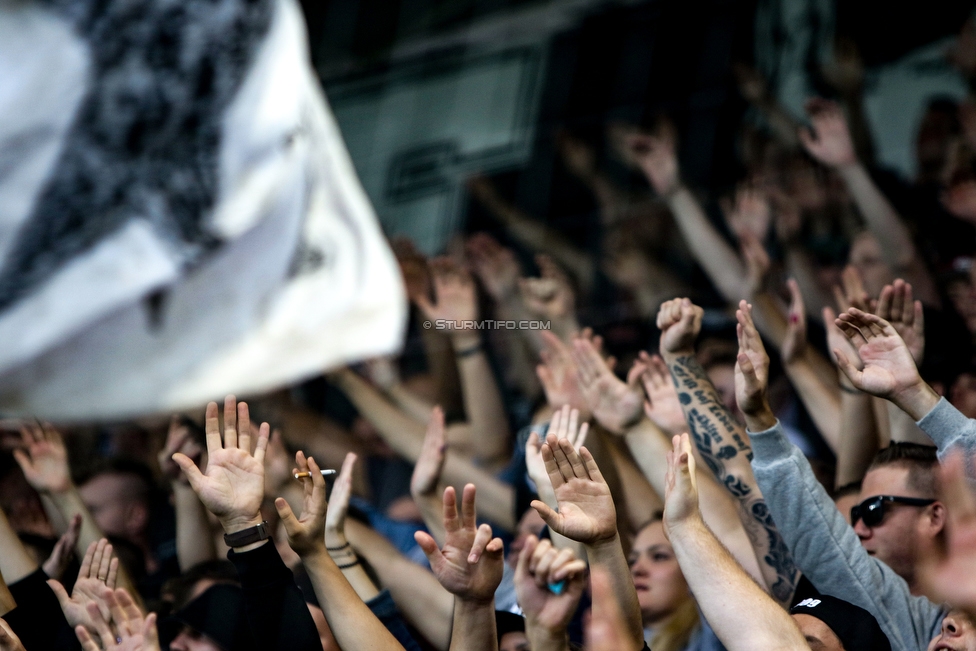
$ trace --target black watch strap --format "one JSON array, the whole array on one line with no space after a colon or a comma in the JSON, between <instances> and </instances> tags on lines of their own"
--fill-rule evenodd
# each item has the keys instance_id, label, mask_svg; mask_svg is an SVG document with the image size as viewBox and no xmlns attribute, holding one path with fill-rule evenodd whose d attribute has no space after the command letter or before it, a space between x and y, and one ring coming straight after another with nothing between
<instances>
[{"instance_id":1,"label":"black watch strap","mask_svg":"<svg viewBox=\"0 0 976 651\"><path fill-rule=\"evenodd\" d=\"M267 521L264 521L257 525L231 534L224 534L223 538L228 547L235 548L244 546L265 540L271 537Z\"/></svg>"}]
</instances>

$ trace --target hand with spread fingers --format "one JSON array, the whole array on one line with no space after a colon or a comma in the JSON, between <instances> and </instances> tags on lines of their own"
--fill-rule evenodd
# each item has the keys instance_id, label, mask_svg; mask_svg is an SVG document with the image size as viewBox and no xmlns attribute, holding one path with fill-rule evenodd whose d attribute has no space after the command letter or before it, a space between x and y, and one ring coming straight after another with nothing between
<instances>
[{"instance_id":1,"label":"hand with spread fingers","mask_svg":"<svg viewBox=\"0 0 976 651\"><path fill-rule=\"evenodd\" d=\"M853 143L843 111L836 102L816 98L807 101L806 110L813 129L804 128L799 131L799 138L806 150L817 160L830 167L839 168L853 165L858 162Z\"/></svg>"},{"instance_id":2,"label":"hand with spread fingers","mask_svg":"<svg viewBox=\"0 0 976 651\"><path fill-rule=\"evenodd\" d=\"M921 301L913 300L912 286L901 279L896 279L892 285L888 285L883 288L877 304L876 313L878 317L889 322L903 340L917 365L921 365L924 352L925 341L924 324L924 313Z\"/></svg>"},{"instance_id":3,"label":"hand with spread fingers","mask_svg":"<svg viewBox=\"0 0 976 651\"><path fill-rule=\"evenodd\" d=\"M491 236L485 233L476 233L470 237L466 243L465 250L473 271L488 294L498 302L503 302L513 297L517 292L521 269L514 252L501 244Z\"/></svg>"},{"instance_id":4,"label":"hand with spread fingers","mask_svg":"<svg viewBox=\"0 0 976 651\"><path fill-rule=\"evenodd\" d=\"M426 432L422 450L412 473L410 486L411 494L417 497L430 495L436 491L439 483L446 458L447 449L444 413L442 407L436 406L432 409Z\"/></svg>"},{"instance_id":5,"label":"hand with spread fingers","mask_svg":"<svg viewBox=\"0 0 976 651\"><path fill-rule=\"evenodd\" d=\"M694 345L701 328L701 324L704 313L703 309L695 305L687 298L676 298L662 304L658 313L656 323L661 332L660 345L660 353L665 357L682 354L694 354Z\"/></svg>"},{"instance_id":6,"label":"hand with spread fingers","mask_svg":"<svg viewBox=\"0 0 976 651\"><path fill-rule=\"evenodd\" d=\"M162 473L172 482L179 482L185 485L190 483L178 465L173 459L173 455L179 452L191 459L197 466L202 466L203 448L194 438L189 425L178 415L172 415L165 444L157 459Z\"/></svg>"},{"instance_id":7,"label":"hand with spread fingers","mask_svg":"<svg viewBox=\"0 0 976 651\"><path fill-rule=\"evenodd\" d=\"M517 598L526 620L526 629L532 648L542 648L543 643L534 641L534 637L565 641L567 628L576 610L586 582L586 561L577 558L571 549L558 549L548 540L540 540L534 536L529 536L519 556L514 579Z\"/></svg>"},{"instance_id":8,"label":"hand with spread fingers","mask_svg":"<svg viewBox=\"0 0 976 651\"><path fill-rule=\"evenodd\" d=\"M440 549L433 538L425 532L415 532L415 539L427 556L432 570L442 586L460 600L477 604L486 605L493 602L495 591L501 581L503 570L503 545L501 539L493 537L491 527L485 523L477 527L475 502L476 490L474 484L466 484L462 494L461 512L459 516L455 491L452 486L445 489L443 497L444 516L443 521L446 537L444 546Z\"/></svg>"},{"instance_id":9,"label":"hand with spread fingers","mask_svg":"<svg viewBox=\"0 0 976 651\"><path fill-rule=\"evenodd\" d=\"M640 386L640 376L644 367L636 366L631 369L625 383L616 377L589 339L578 337L573 340L572 356L577 369L578 384L592 414L603 427L616 434L622 434L640 419L644 396Z\"/></svg>"},{"instance_id":10,"label":"hand with spread fingers","mask_svg":"<svg viewBox=\"0 0 976 651\"><path fill-rule=\"evenodd\" d=\"M557 411L552 416L547 433L553 433L559 438L566 438L577 452L584 443L589 430L589 423L578 424L579 414L578 410L571 410L570 405L565 405ZM532 431L526 444L526 465L529 476L536 485L540 495L552 493L555 500L553 489L541 450L542 444L537 433Z\"/></svg>"},{"instance_id":11,"label":"hand with spread fingers","mask_svg":"<svg viewBox=\"0 0 976 651\"><path fill-rule=\"evenodd\" d=\"M60 537L48 559L43 563L42 568L47 576L52 579L60 580L63 574L74 555L74 548L79 538L83 517L79 514L75 514L70 521L67 531Z\"/></svg>"},{"instance_id":12,"label":"hand with spread fingers","mask_svg":"<svg viewBox=\"0 0 976 651\"><path fill-rule=\"evenodd\" d=\"M204 506L217 517L226 533L233 533L261 524L260 508L264 495L264 459L271 428L264 422L257 433L255 451L251 453L252 431L247 403L238 403L233 396L227 396L224 405L224 430L222 438L218 418L218 405L214 402L209 403L206 412L206 431L208 458L206 472L202 473L195 463L183 453L175 453L172 458L182 469Z\"/></svg>"},{"instance_id":13,"label":"hand with spread fingers","mask_svg":"<svg viewBox=\"0 0 976 651\"><path fill-rule=\"evenodd\" d=\"M540 270L540 277L534 278L523 278L519 280L520 295L525 309L532 315L539 318L560 320L571 317L575 314L575 297L572 285L567 275L549 256L541 254L535 257Z\"/></svg>"},{"instance_id":14,"label":"hand with spread fingers","mask_svg":"<svg viewBox=\"0 0 976 651\"><path fill-rule=\"evenodd\" d=\"M84 651L159 651L160 647L156 623L157 616L154 612L145 617L127 591L121 588L114 591L109 589L104 590L101 599L108 611L109 616L105 617L102 610L94 604L89 604L87 608L94 625L94 631L100 643L96 641L89 630L83 626L75 626L75 633Z\"/></svg>"},{"instance_id":15,"label":"hand with spread fingers","mask_svg":"<svg viewBox=\"0 0 976 651\"><path fill-rule=\"evenodd\" d=\"M615 509L610 490L595 461L587 449L583 447L577 452L568 438L558 439L554 433L549 433L541 451L558 503L558 512L539 500L534 500L531 505L553 531L573 540L589 545L613 539L617 534Z\"/></svg>"},{"instance_id":16,"label":"hand with spread fingers","mask_svg":"<svg viewBox=\"0 0 976 651\"><path fill-rule=\"evenodd\" d=\"M856 349L864 370L858 369L850 359L840 351L834 350L839 366L857 389L890 400L917 421L930 411L939 402L939 396L922 380L912 355L904 341L890 323L875 315L853 308L839 316L836 323Z\"/></svg>"},{"instance_id":17,"label":"hand with spread fingers","mask_svg":"<svg viewBox=\"0 0 976 651\"><path fill-rule=\"evenodd\" d=\"M34 489L43 494L62 493L69 491L73 486L71 479L67 453L61 434L48 423L25 424L21 429L21 438L24 449L14 449L13 455L28 482Z\"/></svg>"},{"instance_id":18,"label":"hand with spread fingers","mask_svg":"<svg viewBox=\"0 0 976 651\"><path fill-rule=\"evenodd\" d=\"M332 491L328 504L325 523L325 542L327 547L334 548L343 546L347 543L344 527L352 491L352 475L358 456L350 451L346 456L341 469L333 485Z\"/></svg>"},{"instance_id":19,"label":"hand with spread fingers","mask_svg":"<svg viewBox=\"0 0 976 651\"><path fill-rule=\"evenodd\" d=\"M61 583L53 579L48 581L58 600L67 621L73 627L82 626L91 631L95 631L95 623L88 610L90 604L101 610L102 619L110 618L110 614L102 599L102 595L106 589L115 589L118 577L119 559L112 556L113 546L103 538L90 544L82 561L79 573L70 597Z\"/></svg>"},{"instance_id":20,"label":"hand with spread fingers","mask_svg":"<svg viewBox=\"0 0 976 651\"><path fill-rule=\"evenodd\" d=\"M650 356L644 351L640 351L638 361L644 366L640 377L647 398L644 404L645 415L664 432L672 436L688 431L688 424L681 406L677 391L667 365L659 355Z\"/></svg>"},{"instance_id":21,"label":"hand with spread fingers","mask_svg":"<svg viewBox=\"0 0 976 651\"><path fill-rule=\"evenodd\" d=\"M430 272L432 276L436 302L430 301L423 293L413 299L429 320L473 321L478 318L477 296L474 281L466 270L449 257L441 257L430 261ZM472 331L450 330L450 334L461 333L470 334Z\"/></svg>"},{"instance_id":22,"label":"hand with spread fingers","mask_svg":"<svg viewBox=\"0 0 976 651\"><path fill-rule=\"evenodd\" d=\"M302 451L298 451L295 458L297 467L293 473L308 472L310 477L303 478L303 501L301 517L296 517L286 500L280 497L275 500L275 506L285 530L289 545L301 558L324 550L327 506L325 481L313 457L306 458Z\"/></svg>"},{"instance_id":23,"label":"hand with spread fingers","mask_svg":"<svg viewBox=\"0 0 976 651\"><path fill-rule=\"evenodd\" d=\"M540 332L545 348L540 352L541 364L537 366L536 371L549 405L554 408L567 404L588 415L588 404L582 393L578 378L578 372L569 346L548 330Z\"/></svg>"},{"instance_id":24,"label":"hand with spread fingers","mask_svg":"<svg viewBox=\"0 0 976 651\"><path fill-rule=\"evenodd\" d=\"M632 127L618 126L613 127L610 134L616 150L624 162L643 171L657 194L663 197L670 197L681 186L679 164L676 150L677 144L674 129L668 125L664 125L654 134L644 132Z\"/></svg>"}]
</instances>

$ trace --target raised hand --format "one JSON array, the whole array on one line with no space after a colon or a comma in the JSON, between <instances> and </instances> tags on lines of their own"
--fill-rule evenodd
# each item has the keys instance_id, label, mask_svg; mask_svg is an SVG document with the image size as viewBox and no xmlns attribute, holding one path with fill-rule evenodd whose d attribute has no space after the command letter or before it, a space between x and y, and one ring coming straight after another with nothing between
<instances>
[{"instance_id":1,"label":"raised hand","mask_svg":"<svg viewBox=\"0 0 976 651\"><path fill-rule=\"evenodd\" d=\"M591 454L584 446L577 453L569 439L559 439L551 432L541 450L543 459L556 496L558 512L539 500L534 500L531 505L553 531L573 540L589 545L614 538L617 533L615 508L609 488Z\"/></svg>"},{"instance_id":2,"label":"raised hand","mask_svg":"<svg viewBox=\"0 0 976 651\"><path fill-rule=\"evenodd\" d=\"M656 321L657 327L661 330L660 351L663 356L694 352L694 344L700 331L702 319L704 313L703 309L695 305L687 298L677 298L666 302L661 305Z\"/></svg>"},{"instance_id":3,"label":"raised hand","mask_svg":"<svg viewBox=\"0 0 976 651\"><path fill-rule=\"evenodd\" d=\"M174 453L173 458L187 476L191 486L207 509L217 517L226 533L233 533L262 523L260 508L264 495L264 459L269 437L270 426L265 422L259 427L254 454L250 452L252 434L248 408L245 402L237 403L234 396L227 396L224 405L224 432L221 438L217 403L209 403L206 410L206 434L208 453L208 461L205 474L183 453Z\"/></svg>"},{"instance_id":4,"label":"raised hand","mask_svg":"<svg viewBox=\"0 0 976 651\"><path fill-rule=\"evenodd\" d=\"M425 532L415 532L415 539L427 556L433 572L443 587L461 600L482 604L490 604L503 575L503 544L499 538L493 538L491 527L485 523L477 527L475 503L476 491L474 484L466 484L462 496L461 515L458 514L456 494L453 487L446 487L443 498L444 514L443 522L446 535L444 547L439 549L434 539Z\"/></svg>"},{"instance_id":5,"label":"raised hand","mask_svg":"<svg viewBox=\"0 0 976 651\"><path fill-rule=\"evenodd\" d=\"M657 355L651 356L644 351L640 351L638 362L642 364L643 371L640 377L644 388L647 399L644 404L644 411L646 416L663 431L673 436L688 431L688 425L673 381L669 369L661 357Z\"/></svg>"},{"instance_id":6,"label":"raised hand","mask_svg":"<svg viewBox=\"0 0 976 651\"><path fill-rule=\"evenodd\" d=\"M837 103L819 98L809 100L805 106L813 129L802 128L799 132L799 138L810 155L827 166L837 168L857 164L857 158L847 123L841 108Z\"/></svg>"},{"instance_id":7,"label":"raised hand","mask_svg":"<svg viewBox=\"0 0 976 651\"><path fill-rule=\"evenodd\" d=\"M49 578L60 580L74 554L74 548L81 530L82 518L81 514L75 514L72 518L66 532L59 539L47 560L43 563L42 568Z\"/></svg>"},{"instance_id":8,"label":"raised hand","mask_svg":"<svg viewBox=\"0 0 976 651\"><path fill-rule=\"evenodd\" d=\"M806 350L807 346L806 312L802 294L796 280L791 278L787 282L791 297L788 315L788 323L785 337L781 346L781 353L784 364L789 364L801 358Z\"/></svg>"},{"instance_id":9,"label":"raised hand","mask_svg":"<svg viewBox=\"0 0 976 651\"><path fill-rule=\"evenodd\" d=\"M734 200L722 202L722 207L726 222L729 228L739 240L746 234L761 241L767 236L772 219L772 214L769 201L764 191L752 185L743 185L737 189Z\"/></svg>"},{"instance_id":10,"label":"raised hand","mask_svg":"<svg viewBox=\"0 0 976 651\"><path fill-rule=\"evenodd\" d=\"M524 278L518 281L522 302L526 310L531 314L540 318L559 319L564 319L572 316L575 311L575 298L572 286L567 275L563 271L549 256L542 254L536 256L536 262L540 269L540 278Z\"/></svg>"},{"instance_id":11,"label":"raised hand","mask_svg":"<svg viewBox=\"0 0 976 651\"><path fill-rule=\"evenodd\" d=\"M426 257L418 251L412 241L406 238L395 238L392 242L392 248L399 264L407 295L409 300L415 303L421 297L429 299L431 288L431 278Z\"/></svg>"},{"instance_id":12,"label":"raised hand","mask_svg":"<svg viewBox=\"0 0 976 651\"><path fill-rule=\"evenodd\" d=\"M839 366L856 388L879 397L893 399L897 394L916 388L923 383L911 354L904 341L887 321L875 315L851 307L847 312L840 314L836 323L854 347L863 365L863 370L858 370L842 351L834 350Z\"/></svg>"},{"instance_id":13,"label":"raised hand","mask_svg":"<svg viewBox=\"0 0 976 651\"><path fill-rule=\"evenodd\" d=\"M503 246L487 233L478 233L471 236L466 243L466 253L474 273L478 278L487 293L498 302L503 302L513 297L518 289L521 268L513 251Z\"/></svg>"},{"instance_id":14,"label":"raised hand","mask_svg":"<svg viewBox=\"0 0 976 651\"><path fill-rule=\"evenodd\" d=\"M740 291L742 295L752 297L763 290L771 267L771 260L761 240L751 232L747 230L740 235L740 251L745 264L745 272L744 283Z\"/></svg>"},{"instance_id":15,"label":"raised hand","mask_svg":"<svg viewBox=\"0 0 976 651\"><path fill-rule=\"evenodd\" d=\"M901 279L896 279L892 285L887 285L883 288L877 304L876 315L882 319L888 321L903 340L917 365L921 365L924 352L925 339L924 330L924 314L921 301L913 300L912 286Z\"/></svg>"},{"instance_id":16,"label":"raised hand","mask_svg":"<svg viewBox=\"0 0 976 651\"><path fill-rule=\"evenodd\" d=\"M608 430L616 434L622 434L640 419L644 397L640 387L640 376L643 370L642 366L633 367L624 382L617 378L589 339L578 337L573 340L573 360L577 368L577 376L581 392L593 416Z\"/></svg>"},{"instance_id":17,"label":"raised hand","mask_svg":"<svg viewBox=\"0 0 976 651\"><path fill-rule=\"evenodd\" d=\"M872 312L875 306L864 287L862 275L854 265L847 265L841 275L843 287L834 286L833 291L840 312L844 312L853 307L866 312Z\"/></svg>"},{"instance_id":18,"label":"raised hand","mask_svg":"<svg viewBox=\"0 0 976 651\"><path fill-rule=\"evenodd\" d=\"M265 496L271 498L281 494L283 488L293 479L294 473L291 457L285 447L280 430L276 428L269 437L265 455Z\"/></svg>"},{"instance_id":19,"label":"raised hand","mask_svg":"<svg viewBox=\"0 0 976 651\"><path fill-rule=\"evenodd\" d=\"M588 404L582 393L579 383L576 365L572 358L571 350L561 339L551 332L544 330L539 332L545 347L540 353L541 364L537 366L536 371L549 405L554 408L567 404L585 414L584 419L589 417Z\"/></svg>"},{"instance_id":20,"label":"raised hand","mask_svg":"<svg viewBox=\"0 0 976 651\"><path fill-rule=\"evenodd\" d=\"M680 186L679 164L676 152L676 135L673 128L667 125L659 129L656 134L650 134L631 127L617 125L611 128L611 140L624 162L643 171L657 194L667 197L673 194Z\"/></svg>"},{"instance_id":21,"label":"raised hand","mask_svg":"<svg viewBox=\"0 0 976 651\"><path fill-rule=\"evenodd\" d=\"M334 483L328 506L325 523L325 540L328 547L338 547L346 544L344 529L345 520L348 512L349 501L352 494L352 477L357 457L355 453L349 452L346 456L339 474Z\"/></svg>"},{"instance_id":22,"label":"raised hand","mask_svg":"<svg viewBox=\"0 0 976 651\"><path fill-rule=\"evenodd\" d=\"M88 610L88 605L94 605L104 619L110 618L110 614L107 606L102 599L105 589L115 589L118 576L118 558L113 557L111 544L103 538L90 544L81 563L79 574L70 597L61 583L56 580L49 580L48 584L55 593L66 619L72 627L82 626L95 632L95 623Z\"/></svg>"},{"instance_id":23,"label":"raised hand","mask_svg":"<svg viewBox=\"0 0 976 651\"><path fill-rule=\"evenodd\" d=\"M559 438L566 438L577 451L584 443L590 427L586 422L579 424L579 410L571 410L569 405L565 405L560 409L554 412L550 422L548 432L555 434ZM544 492L554 495L553 489L541 450L542 444L536 432L531 432L526 444L526 465L528 474L536 485L539 494L542 498Z\"/></svg>"},{"instance_id":24,"label":"raised hand","mask_svg":"<svg viewBox=\"0 0 976 651\"><path fill-rule=\"evenodd\" d=\"M66 449L61 434L49 424L25 424L21 429L21 438L24 449L14 449L13 455L29 484L40 493L64 493L71 489L72 485Z\"/></svg>"},{"instance_id":25,"label":"raised hand","mask_svg":"<svg viewBox=\"0 0 976 651\"><path fill-rule=\"evenodd\" d=\"M94 625L94 630L101 643L97 642L85 626L75 626L76 635L84 651L160 651L155 613L144 616L127 591L120 588L113 591L107 588L102 595L102 600L107 606L110 615L107 619L96 604L88 604L88 610Z\"/></svg>"},{"instance_id":26,"label":"raised hand","mask_svg":"<svg viewBox=\"0 0 976 651\"><path fill-rule=\"evenodd\" d=\"M563 635L576 610L586 582L586 561L577 558L571 548L556 549L549 540L541 540L529 535L519 556L514 579L517 600L527 621L527 633L531 636L531 630L536 627L557 635ZM565 581L561 590L555 591L554 586Z\"/></svg>"},{"instance_id":27,"label":"raised hand","mask_svg":"<svg viewBox=\"0 0 976 651\"><path fill-rule=\"evenodd\" d=\"M161 471L171 482L176 481L188 485L189 481L182 472L179 465L173 459L173 455L179 452L191 459L197 466L202 466L203 448L193 437L190 427L184 422L180 416L174 414L171 418L166 441L157 458Z\"/></svg>"},{"instance_id":28,"label":"raised hand","mask_svg":"<svg viewBox=\"0 0 976 651\"><path fill-rule=\"evenodd\" d=\"M421 453L415 465L410 484L411 494L415 496L426 496L436 492L446 458L447 443L446 445L444 413L440 406L435 406L431 412Z\"/></svg>"},{"instance_id":29,"label":"raised hand","mask_svg":"<svg viewBox=\"0 0 976 651\"><path fill-rule=\"evenodd\" d=\"M668 468L665 480L666 484L664 522L667 532L692 519L700 519L699 501L694 459L688 434L683 434L672 438L673 450L667 454Z\"/></svg>"},{"instance_id":30,"label":"raised hand","mask_svg":"<svg viewBox=\"0 0 976 651\"><path fill-rule=\"evenodd\" d=\"M302 478L303 488L303 501L301 517L296 517L286 500L280 497L275 500L275 506L285 530L289 545L301 558L324 550L325 546L326 511L328 506L326 499L325 481L321 474L320 469L312 457L306 458L302 451L298 451L295 458L297 467L294 472L309 472L309 477Z\"/></svg>"},{"instance_id":31,"label":"raised hand","mask_svg":"<svg viewBox=\"0 0 976 651\"><path fill-rule=\"evenodd\" d=\"M448 257L440 257L431 261L429 267L433 280L436 302L431 302L426 295L418 295L413 299L429 320L466 321L475 321L478 317L476 289L472 278L466 270ZM472 331L450 330L451 333L469 333Z\"/></svg>"},{"instance_id":32,"label":"raised hand","mask_svg":"<svg viewBox=\"0 0 976 651\"><path fill-rule=\"evenodd\" d=\"M734 374L734 378L737 403L740 409L745 415L750 416L769 409L765 397L768 381L769 359L752 317L752 306L742 300L736 313L739 349Z\"/></svg>"}]
</instances>

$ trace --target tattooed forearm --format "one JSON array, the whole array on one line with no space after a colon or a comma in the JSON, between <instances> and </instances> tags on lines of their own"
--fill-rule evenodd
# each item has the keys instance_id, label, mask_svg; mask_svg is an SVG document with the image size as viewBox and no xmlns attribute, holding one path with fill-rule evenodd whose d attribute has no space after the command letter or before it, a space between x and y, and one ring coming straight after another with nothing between
<instances>
[{"instance_id":1,"label":"tattooed forearm","mask_svg":"<svg viewBox=\"0 0 976 651\"><path fill-rule=\"evenodd\" d=\"M689 428L690 433L703 461L715 477L738 501L740 518L755 551L763 576L772 596L783 604L787 604L792 597L799 574L793 562L790 552L778 531L755 481L751 467L752 451L744 431L721 401L705 371L693 356L685 355L669 361L669 366Z\"/></svg>"}]
</instances>

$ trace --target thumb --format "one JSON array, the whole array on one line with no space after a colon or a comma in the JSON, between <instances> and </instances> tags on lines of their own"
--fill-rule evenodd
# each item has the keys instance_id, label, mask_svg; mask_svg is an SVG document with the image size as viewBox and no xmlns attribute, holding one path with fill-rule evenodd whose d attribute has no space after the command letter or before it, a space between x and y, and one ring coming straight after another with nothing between
<instances>
[{"instance_id":1,"label":"thumb","mask_svg":"<svg viewBox=\"0 0 976 651\"><path fill-rule=\"evenodd\" d=\"M284 498L278 497L274 502L276 510L288 536L291 537L299 532L300 525L290 506Z\"/></svg>"},{"instance_id":2,"label":"thumb","mask_svg":"<svg viewBox=\"0 0 976 651\"><path fill-rule=\"evenodd\" d=\"M27 453L20 449L13 449L13 455L17 463L25 475L33 470L31 460Z\"/></svg>"},{"instance_id":3,"label":"thumb","mask_svg":"<svg viewBox=\"0 0 976 651\"><path fill-rule=\"evenodd\" d=\"M432 567L442 558L442 554L434 538L428 533L421 531L416 531L414 535L415 540L425 554Z\"/></svg>"},{"instance_id":4,"label":"thumb","mask_svg":"<svg viewBox=\"0 0 976 651\"><path fill-rule=\"evenodd\" d=\"M862 389L861 376L864 374L856 368L847 357L845 354L838 349L833 350L838 366L857 388Z\"/></svg>"},{"instance_id":5,"label":"thumb","mask_svg":"<svg viewBox=\"0 0 976 651\"><path fill-rule=\"evenodd\" d=\"M178 452L172 455L172 459L181 469L188 479L192 488L196 491L204 478L204 476L194 462L185 454Z\"/></svg>"},{"instance_id":6,"label":"thumb","mask_svg":"<svg viewBox=\"0 0 976 651\"><path fill-rule=\"evenodd\" d=\"M55 594L63 610L70 602L70 598L67 592L61 583L54 579L50 579L46 582Z\"/></svg>"},{"instance_id":7,"label":"thumb","mask_svg":"<svg viewBox=\"0 0 976 651\"><path fill-rule=\"evenodd\" d=\"M533 507L550 528L558 533L562 534L561 525L561 516L542 501L538 500L533 500L529 506Z\"/></svg>"}]
</instances>

